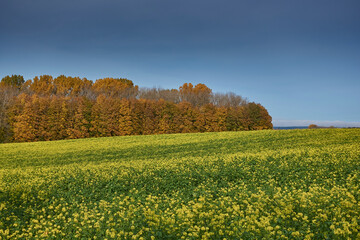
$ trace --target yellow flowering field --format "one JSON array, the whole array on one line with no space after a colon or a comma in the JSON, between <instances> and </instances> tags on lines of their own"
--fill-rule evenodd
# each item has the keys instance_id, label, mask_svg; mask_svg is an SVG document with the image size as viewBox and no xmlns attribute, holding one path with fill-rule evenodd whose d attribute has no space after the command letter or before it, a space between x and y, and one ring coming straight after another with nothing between
<instances>
[{"instance_id":1,"label":"yellow flowering field","mask_svg":"<svg viewBox=\"0 0 360 240\"><path fill-rule=\"evenodd\" d=\"M318 129L304 130L204 133L120 137L9 144L0 144L0 239L360 239L360 129Z\"/></svg>"}]
</instances>

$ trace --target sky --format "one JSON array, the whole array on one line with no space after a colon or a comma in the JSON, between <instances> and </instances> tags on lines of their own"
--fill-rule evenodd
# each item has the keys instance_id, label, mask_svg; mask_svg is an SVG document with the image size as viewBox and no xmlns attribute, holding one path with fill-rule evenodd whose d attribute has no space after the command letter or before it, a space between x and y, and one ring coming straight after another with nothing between
<instances>
[{"instance_id":1,"label":"sky","mask_svg":"<svg viewBox=\"0 0 360 240\"><path fill-rule=\"evenodd\" d=\"M315 122L321 125L360 126L360 1L356 0L215 0L60 0L6 0L0 2L0 78L17 73L29 80L42 74L76 76L94 80L105 77L117 77L128 78L141 87L177 88L185 82L204 83L215 92L233 92L263 105L272 117L274 126L306 125Z\"/></svg>"}]
</instances>

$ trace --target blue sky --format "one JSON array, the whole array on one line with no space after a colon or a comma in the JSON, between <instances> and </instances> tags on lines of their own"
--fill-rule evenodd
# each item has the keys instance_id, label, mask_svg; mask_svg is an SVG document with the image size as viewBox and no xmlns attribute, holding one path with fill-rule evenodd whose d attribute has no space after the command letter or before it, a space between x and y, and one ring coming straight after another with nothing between
<instances>
[{"instance_id":1,"label":"blue sky","mask_svg":"<svg viewBox=\"0 0 360 240\"><path fill-rule=\"evenodd\" d=\"M305 125L312 121L322 124L360 126L360 0L305 0L301 1L289 0L228 0L224 1L204 0L118 0L75 0L71 1L25 0L0 1L0 77L13 74L20 74L29 79L42 74L79 76L94 80L104 77L123 77L133 80L135 84L144 87L160 86L164 88L177 88L185 82L204 83L217 92L233 92L265 106L274 120L274 125Z\"/></svg>"}]
</instances>

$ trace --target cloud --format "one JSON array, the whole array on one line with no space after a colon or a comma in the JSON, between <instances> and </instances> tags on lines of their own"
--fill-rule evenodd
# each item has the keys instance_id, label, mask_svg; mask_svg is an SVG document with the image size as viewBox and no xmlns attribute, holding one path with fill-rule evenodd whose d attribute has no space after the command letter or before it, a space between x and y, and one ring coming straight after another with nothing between
<instances>
[{"instance_id":1,"label":"cloud","mask_svg":"<svg viewBox=\"0 0 360 240\"><path fill-rule=\"evenodd\" d=\"M311 124L315 124L319 126L330 127L328 126L341 127L360 127L360 122L356 122L336 121L329 121L309 120L278 120L274 119L273 121L273 125L276 127L296 126L307 126Z\"/></svg>"}]
</instances>

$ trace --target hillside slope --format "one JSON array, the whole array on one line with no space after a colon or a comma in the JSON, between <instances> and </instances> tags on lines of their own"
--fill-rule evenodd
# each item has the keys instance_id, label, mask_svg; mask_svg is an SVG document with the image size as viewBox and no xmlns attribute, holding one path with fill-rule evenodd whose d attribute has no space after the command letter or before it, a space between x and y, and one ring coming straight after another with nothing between
<instances>
[{"instance_id":1,"label":"hillside slope","mask_svg":"<svg viewBox=\"0 0 360 240\"><path fill-rule=\"evenodd\" d=\"M300 239L309 238L354 239L360 237L360 129L320 129L312 130L233 132L160 135L99 138L46 142L7 144L0 144L0 236L7 238L44 238L71 239L81 237L91 238L150 239L216 239L287 238Z\"/></svg>"}]
</instances>

